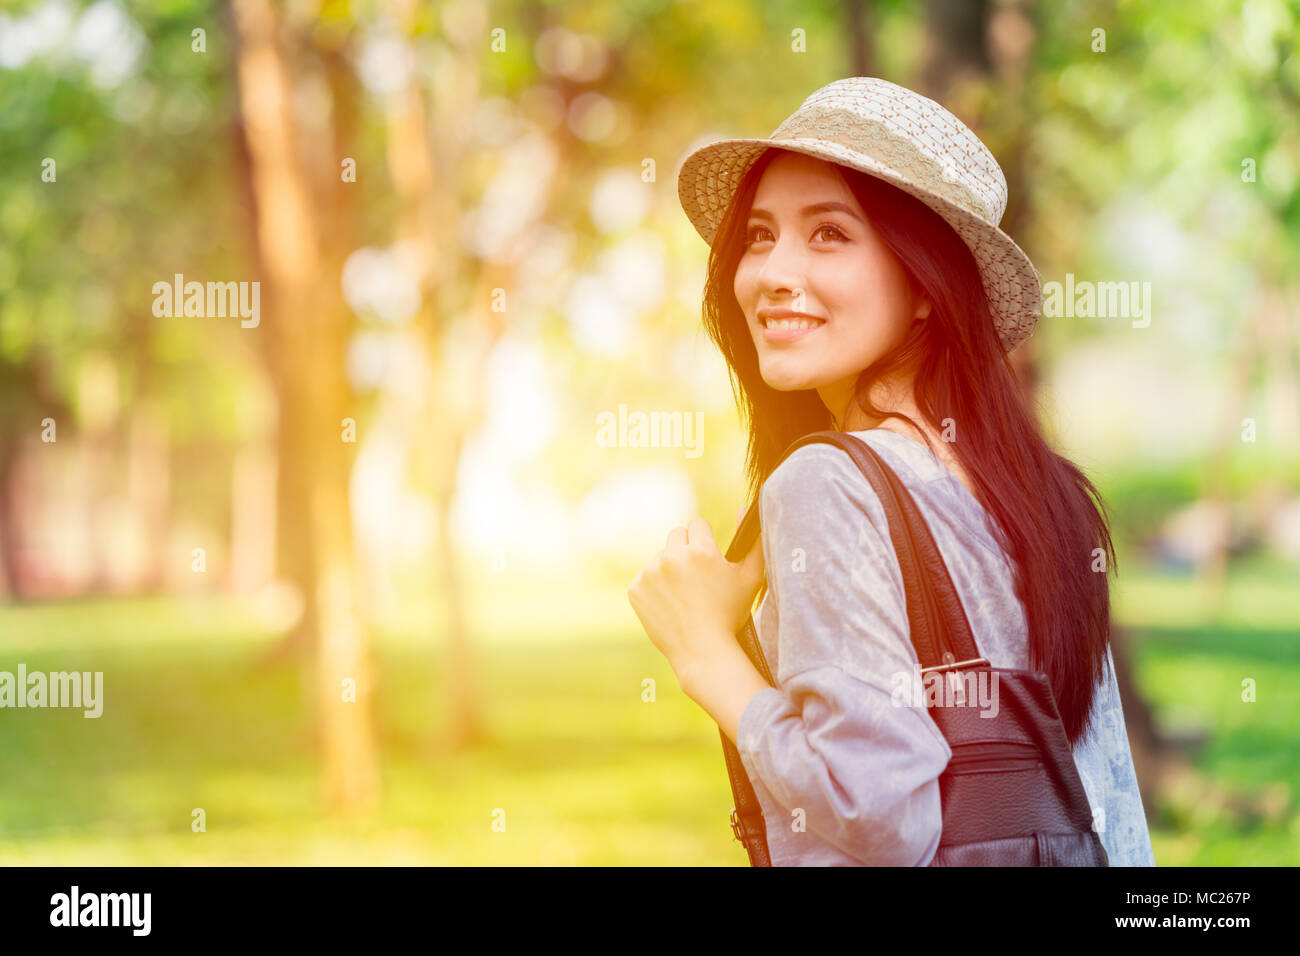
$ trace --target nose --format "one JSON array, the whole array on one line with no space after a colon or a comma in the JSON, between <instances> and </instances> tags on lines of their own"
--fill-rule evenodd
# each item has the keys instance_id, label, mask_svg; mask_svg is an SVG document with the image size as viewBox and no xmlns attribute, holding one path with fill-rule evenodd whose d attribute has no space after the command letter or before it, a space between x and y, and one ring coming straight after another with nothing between
<instances>
[{"instance_id":1,"label":"nose","mask_svg":"<svg viewBox=\"0 0 1300 956\"><path fill-rule=\"evenodd\" d=\"M801 292L806 286L802 254L792 232L786 231L785 235L777 240L763 258L756 277L759 292L762 298L774 302L780 302Z\"/></svg>"}]
</instances>

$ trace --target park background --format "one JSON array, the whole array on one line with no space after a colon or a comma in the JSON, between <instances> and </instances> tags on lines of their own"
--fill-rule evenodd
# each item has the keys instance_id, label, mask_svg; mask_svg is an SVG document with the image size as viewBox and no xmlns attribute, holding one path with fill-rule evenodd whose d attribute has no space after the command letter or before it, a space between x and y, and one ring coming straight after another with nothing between
<instances>
[{"instance_id":1,"label":"park background","mask_svg":"<svg viewBox=\"0 0 1300 956\"><path fill-rule=\"evenodd\" d=\"M724 365L699 330L706 248L679 209L675 169L690 149L718 137L767 135L813 90L844 75L879 75L937 98L978 131L1007 171L1011 201L1002 223L1050 281L1150 282L1152 319L1045 317L1014 360L1048 433L1104 493L1120 553L1113 609L1129 726L1159 865L1296 864L1300 842L1300 460L1300 3L771 0L414 3L403 0L42 0L0 4L0 669L103 671L104 716L87 721L78 710L0 710L0 864L745 864L726 822L731 802L715 725L681 691L627 604L626 587L673 527L703 515L725 546L741 502L744 440ZM155 315L153 285L184 280L261 283L261 319ZM620 408L699 415L701 451L602 444L595 422ZM356 701L341 699L339 674L355 681Z\"/></svg>"}]
</instances>

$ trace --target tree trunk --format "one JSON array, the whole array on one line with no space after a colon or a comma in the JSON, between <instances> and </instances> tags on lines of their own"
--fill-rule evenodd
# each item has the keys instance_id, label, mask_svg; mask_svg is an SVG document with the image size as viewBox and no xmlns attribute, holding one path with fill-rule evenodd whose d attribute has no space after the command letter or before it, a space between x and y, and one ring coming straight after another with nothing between
<instances>
[{"instance_id":1,"label":"tree trunk","mask_svg":"<svg viewBox=\"0 0 1300 956\"><path fill-rule=\"evenodd\" d=\"M0 429L0 595L16 601L24 598L19 562L19 537L16 482L15 482L16 464L21 445L15 434L8 430Z\"/></svg>"},{"instance_id":2,"label":"tree trunk","mask_svg":"<svg viewBox=\"0 0 1300 956\"><path fill-rule=\"evenodd\" d=\"M166 423L143 389L137 389L133 408L130 415L129 456L127 467L128 493L144 543L144 563L132 590L155 593L163 589L166 580L165 565L170 507L170 453Z\"/></svg>"},{"instance_id":3,"label":"tree trunk","mask_svg":"<svg viewBox=\"0 0 1300 956\"><path fill-rule=\"evenodd\" d=\"M232 590L237 594L246 596L255 595L272 580L275 570L277 464L269 440L256 439L235 451L231 488L230 561Z\"/></svg>"},{"instance_id":4,"label":"tree trunk","mask_svg":"<svg viewBox=\"0 0 1300 956\"><path fill-rule=\"evenodd\" d=\"M312 214L313 200L296 142L291 78L277 38L281 25L269 0L235 0L234 11L239 43L237 72L256 207L259 249L272 308L255 334L267 335L268 354L280 399L280 479L296 501L290 532L303 558L304 633L311 637L316 651L314 676L327 803L337 811L372 808L379 799L378 759L373 738L371 708L373 697L369 641L358 603L348 496L348 461L340 435L341 421L350 413L343 364L347 316L330 291L338 286L338 276L329 276L319 232Z\"/></svg>"},{"instance_id":5,"label":"tree trunk","mask_svg":"<svg viewBox=\"0 0 1300 956\"><path fill-rule=\"evenodd\" d=\"M475 268L460 252L451 232L462 217L454 185L464 149L455 135L438 136L429 128L429 109L417 73L388 106L388 165L402 214L396 225L396 236L424 254L416 265L422 302L417 322L433 374L433 386L445 382L441 338L447 326L446 316L434 308L442 280L463 271L452 267L459 261L465 268ZM493 345L504 329L504 322L487 321L485 339L471 360L479 372L456 380L474 383L474 394L453 396L436 387L430 388L425 421L438 423L423 436L433 468L432 491L438 521L436 587L444 598L445 614L442 624L447 640L447 747L454 750L470 746L486 738L483 705L456 546L451 533L451 519L463 442L481 421L486 363ZM470 95L455 103L446 103L438 118L447 130L464 129L477 97ZM389 11L401 22L408 23L414 7L403 0L390 0ZM478 75L469 51L456 50L463 76ZM485 309L489 294L480 273L475 306ZM438 163L432 149L438 143ZM397 400L389 395L388 407Z\"/></svg>"},{"instance_id":6,"label":"tree trunk","mask_svg":"<svg viewBox=\"0 0 1300 956\"><path fill-rule=\"evenodd\" d=\"M873 30L875 25L871 0L842 0L842 9L850 46L849 64L851 76L874 76L875 59Z\"/></svg>"}]
</instances>

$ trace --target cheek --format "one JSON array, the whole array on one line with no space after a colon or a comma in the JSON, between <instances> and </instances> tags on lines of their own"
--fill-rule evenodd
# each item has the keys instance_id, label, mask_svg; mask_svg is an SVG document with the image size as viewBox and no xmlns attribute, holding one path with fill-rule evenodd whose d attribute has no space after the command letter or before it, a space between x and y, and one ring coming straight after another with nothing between
<instances>
[{"instance_id":1,"label":"cheek","mask_svg":"<svg viewBox=\"0 0 1300 956\"><path fill-rule=\"evenodd\" d=\"M820 288L824 288L836 315L852 317L857 321L851 323L861 339L874 339L886 334L902 320L907 304L905 279L901 273L872 257L863 257L822 277Z\"/></svg>"},{"instance_id":2,"label":"cheek","mask_svg":"<svg viewBox=\"0 0 1300 956\"><path fill-rule=\"evenodd\" d=\"M755 286L752 277L752 269L748 268L742 259L735 272L733 283L733 291L739 303L743 306L747 306L753 294Z\"/></svg>"}]
</instances>

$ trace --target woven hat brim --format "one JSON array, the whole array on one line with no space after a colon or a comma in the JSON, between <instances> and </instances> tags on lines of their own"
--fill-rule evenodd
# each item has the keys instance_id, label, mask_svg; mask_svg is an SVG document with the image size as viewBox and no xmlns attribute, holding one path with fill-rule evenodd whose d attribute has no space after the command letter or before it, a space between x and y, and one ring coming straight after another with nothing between
<instances>
[{"instance_id":1,"label":"woven hat brim","mask_svg":"<svg viewBox=\"0 0 1300 956\"><path fill-rule=\"evenodd\" d=\"M1011 238L995 224L912 182L903 174L880 161L834 143L817 140L727 139L708 144L690 153L679 166L677 188L683 209L701 237L710 245L745 172L767 148L774 147L808 155L874 175L922 201L948 222L972 252L1004 351L1008 353L1032 335L1042 312L1042 279L1030 259Z\"/></svg>"}]
</instances>

